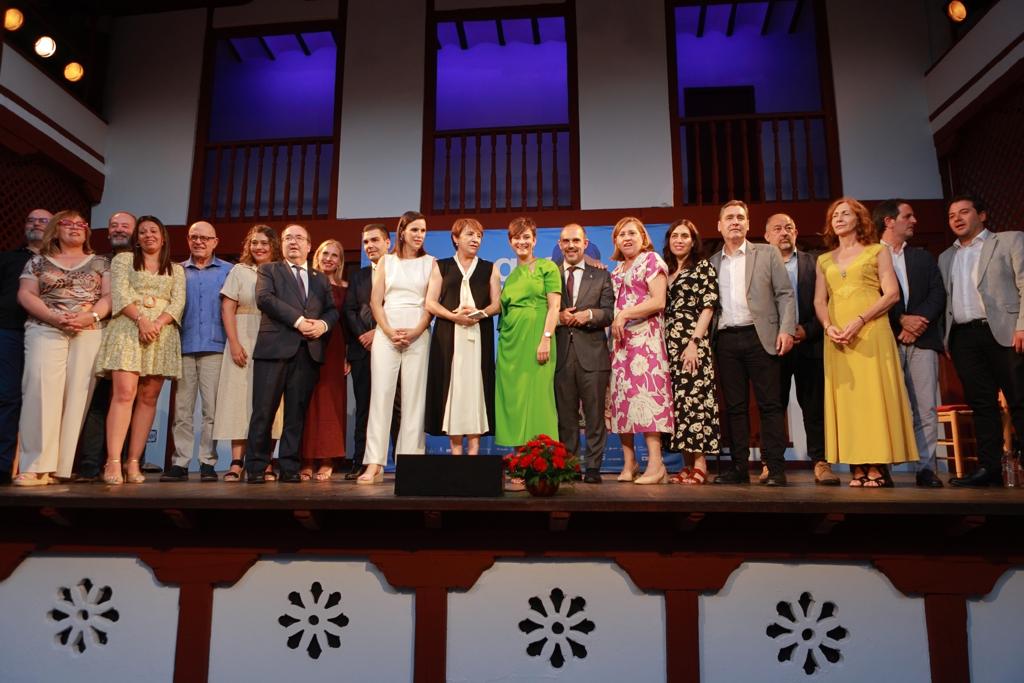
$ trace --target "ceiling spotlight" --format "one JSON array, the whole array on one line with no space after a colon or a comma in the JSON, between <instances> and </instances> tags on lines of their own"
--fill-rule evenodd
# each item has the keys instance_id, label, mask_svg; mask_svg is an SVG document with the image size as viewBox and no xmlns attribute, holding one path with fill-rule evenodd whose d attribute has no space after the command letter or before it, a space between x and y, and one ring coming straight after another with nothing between
<instances>
[{"instance_id":1,"label":"ceiling spotlight","mask_svg":"<svg viewBox=\"0 0 1024 683\"><path fill-rule=\"evenodd\" d=\"M4 28L9 31L16 31L24 24L24 16L22 12L14 7L6 10L4 17Z\"/></svg>"},{"instance_id":2,"label":"ceiling spotlight","mask_svg":"<svg viewBox=\"0 0 1024 683\"><path fill-rule=\"evenodd\" d=\"M960 0L953 0L947 4L947 14L951 20L957 23L963 22L967 16L967 9L964 3Z\"/></svg>"},{"instance_id":3,"label":"ceiling spotlight","mask_svg":"<svg viewBox=\"0 0 1024 683\"><path fill-rule=\"evenodd\" d=\"M84 75L84 67L80 64L76 62L69 62L64 69L64 77L71 82L78 82Z\"/></svg>"},{"instance_id":4,"label":"ceiling spotlight","mask_svg":"<svg viewBox=\"0 0 1024 683\"><path fill-rule=\"evenodd\" d=\"M37 55L44 58L50 58L56 51L56 43L50 36L42 36L34 43L34 49Z\"/></svg>"}]
</instances>

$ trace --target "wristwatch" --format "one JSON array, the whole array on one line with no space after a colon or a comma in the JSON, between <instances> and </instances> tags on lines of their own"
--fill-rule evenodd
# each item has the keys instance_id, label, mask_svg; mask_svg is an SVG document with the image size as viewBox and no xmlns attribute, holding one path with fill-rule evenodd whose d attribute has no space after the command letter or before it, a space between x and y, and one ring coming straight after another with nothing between
<instances>
[{"instance_id":1,"label":"wristwatch","mask_svg":"<svg viewBox=\"0 0 1024 683\"><path fill-rule=\"evenodd\" d=\"M101 320L100 316L96 313L93 311L91 314L95 322L95 324L99 324Z\"/></svg>"},{"instance_id":2,"label":"wristwatch","mask_svg":"<svg viewBox=\"0 0 1024 683\"><path fill-rule=\"evenodd\" d=\"M547 338L551 338L552 337L552 333L548 331L544 331L543 333L543 337Z\"/></svg>"}]
</instances>

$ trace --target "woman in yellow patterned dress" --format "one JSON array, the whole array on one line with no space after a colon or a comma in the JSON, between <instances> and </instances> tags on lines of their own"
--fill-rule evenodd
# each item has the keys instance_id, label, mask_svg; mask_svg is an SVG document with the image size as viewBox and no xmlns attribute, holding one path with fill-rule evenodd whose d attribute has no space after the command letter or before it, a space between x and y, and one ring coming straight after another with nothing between
<instances>
[{"instance_id":1,"label":"woman in yellow patterned dress","mask_svg":"<svg viewBox=\"0 0 1024 683\"><path fill-rule=\"evenodd\" d=\"M171 263L167 230L160 220L151 216L139 217L131 251L113 257L111 265L113 319L106 329L96 364L97 374L112 373L113 392L106 425L107 459L102 480L109 484L123 484L120 456L130 422L131 429L126 476L129 483L142 483L144 478L139 469L139 460L144 450L155 413L156 404L165 379L180 377L181 370L180 322L185 303L185 276L181 266Z\"/></svg>"},{"instance_id":2,"label":"woman in yellow patterned dress","mask_svg":"<svg viewBox=\"0 0 1024 683\"><path fill-rule=\"evenodd\" d=\"M859 201L841 197L828 208L823 238L830 251L818 257L814 307L826 335L824 362L825 388L826 457L830 463L842 462L851 465L852 487L876 488L893 486L888 465L918 459L907 393L887 312L899 297L899 287L889 252L880 245L868 211Z\"/></svg>"}]
</instances>

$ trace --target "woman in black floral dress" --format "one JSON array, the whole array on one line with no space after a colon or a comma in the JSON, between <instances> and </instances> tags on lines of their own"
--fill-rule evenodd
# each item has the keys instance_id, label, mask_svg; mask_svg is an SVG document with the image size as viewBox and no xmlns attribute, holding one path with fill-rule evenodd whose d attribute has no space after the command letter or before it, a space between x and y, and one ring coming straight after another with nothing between
<instances>
[{"instance_id":1,"label":"woman in black floral dress","mask_svg":"<svg viewBox=\"0 0 1024 683\"><path fill-rule=\"evenodd\" d=\"M683 453L688 465L671 481L683 484L703 484L707 477L706 453L718 453L720 431L713 362L707 333L718 301L717 273L708 260L701 258L702 248L700 236L693 223L684 218L671 223L665 236L663 254L669 273L669 286L665 313L666 343L672 380L675 424L674 432L666 437L666 450Z\"/></svg>"}]
</instances>

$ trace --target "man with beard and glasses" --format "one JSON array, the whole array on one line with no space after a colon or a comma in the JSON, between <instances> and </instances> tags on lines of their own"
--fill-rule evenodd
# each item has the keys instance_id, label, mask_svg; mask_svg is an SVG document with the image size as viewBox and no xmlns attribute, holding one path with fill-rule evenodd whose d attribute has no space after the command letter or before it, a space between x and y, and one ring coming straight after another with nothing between
<instances>
[{"instance_id":1,"label":"man with beard and glasses","mask_svg":"<svg viewBox=\"0 0 1024 683\"><path fill-rule=\"evenodd\" d=\"M34 209L27 216L24 227L26 244L16 250L0 253L0 483L9 483L11 479L11 470L17 443L22 397L22 380L24 357L24 329L26 314L17 300L21 274L28 260L39 253L44 231L53 215L45 209Z\"/></svg>"}]
</instances>

